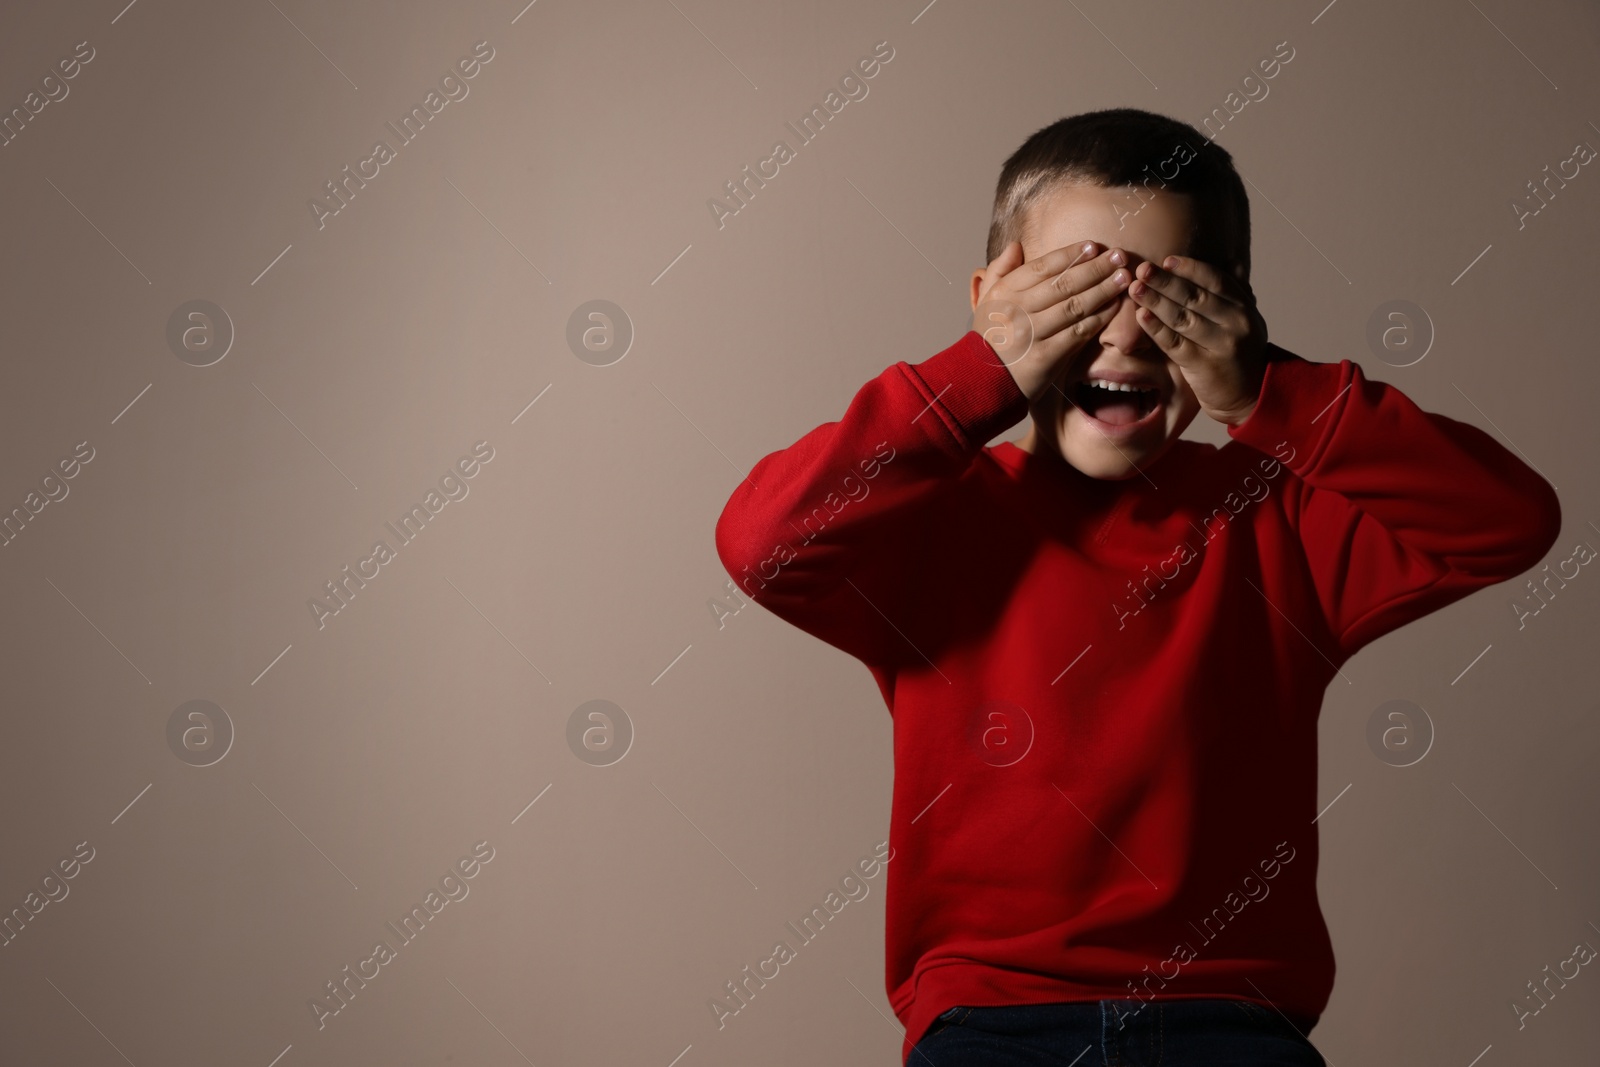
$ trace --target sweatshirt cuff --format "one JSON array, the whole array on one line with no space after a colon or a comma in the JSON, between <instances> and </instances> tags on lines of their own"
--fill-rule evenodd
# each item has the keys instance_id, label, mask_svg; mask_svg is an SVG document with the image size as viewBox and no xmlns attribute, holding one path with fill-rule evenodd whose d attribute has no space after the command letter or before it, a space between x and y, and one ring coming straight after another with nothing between
<instances>
[{"instance_id":1,"label":"sweatshirt cuff","mask_svg":"<svg viewBox=\"0 0 1600 1067\"><path fill-rule=\"evenodd\" d=\"M1355 365L1346 359L1337 363L1313 362L1269 343L1267 362L1256 406L1244 422L1226 427L1229 437L1280 459L1297 474L1313 467L1344 409L1348 389L1354 385Z\"/></svg>"},{"instance_id":2,"label":"sweatshirt cuff","mask_svg":"<svg viewBox=\"0 0 1600 1067\"><path fill-rule=\"evenodd\" d=\"M935 414L964 451L973 451L1021 421L1028 413L1028 402L1007 367L979 332L971 330L949 347L919 364L900 364L929 404L928 413Z\"/></svg>"}]
</instances>

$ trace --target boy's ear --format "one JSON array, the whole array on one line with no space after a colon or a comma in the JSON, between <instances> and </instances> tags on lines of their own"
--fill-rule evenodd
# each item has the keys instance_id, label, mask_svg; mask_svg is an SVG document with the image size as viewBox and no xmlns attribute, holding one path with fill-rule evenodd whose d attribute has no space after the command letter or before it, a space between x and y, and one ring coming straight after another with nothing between
<instances>
[{"instance_id":1,"label":"boy's ear","mask_svg":"<svg viewBox=\"0 0 1600 1067\"><path fill-rule=\"evenodd\" d=\"M979 296L986 273L986 268L976 268L973 273L970 286L970 293L971 306L974 311L979 301Z\"/></svg>"}]
</instances>

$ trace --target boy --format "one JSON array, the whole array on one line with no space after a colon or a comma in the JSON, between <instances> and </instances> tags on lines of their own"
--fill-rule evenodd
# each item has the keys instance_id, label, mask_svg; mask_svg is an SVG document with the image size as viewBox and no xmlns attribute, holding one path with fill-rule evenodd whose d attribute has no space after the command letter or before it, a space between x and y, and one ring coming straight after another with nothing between
<instances>
[{"instance_id":1,"label":"boy","mask_svg":"<svg viewBox=\"0 0 1600 1067\"><path fill-rule=\"evenodd\" d=\"M1325 688L1355 651L1382 634L1534 566L1558 537L1562 513L1551 486L1480 429L1421 410L1395 387L1367 379L1355 361L1312 362L1270 343L1249 286L1249 202L1228 153L1182 123L1130 108L1067 117L1031 136L1001 170L985 267L972 275L973 330L928 360L893 365L862 386L842 416L761 460L734 492L715 528L719 557L754 601L868 665L893 716L895 769L887 907L886 989L906 1032L901 1056L923 1067L1048 1063L1322 1064L1306 1036L1327 1004L1336 967L1316 896L1317 720ZM1200 412L1228 427L1225 448L1179 438ZM985 445L1027 414L1032 424L1021 442Z\"/></svg>"}]
</instances>

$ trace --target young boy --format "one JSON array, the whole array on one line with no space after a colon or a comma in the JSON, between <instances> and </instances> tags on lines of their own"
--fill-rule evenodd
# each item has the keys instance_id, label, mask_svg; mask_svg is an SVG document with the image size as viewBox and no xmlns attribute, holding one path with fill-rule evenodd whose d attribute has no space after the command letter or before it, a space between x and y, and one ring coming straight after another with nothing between
<instances>
[{"instance_id":1,"label":"young boy","mask_svg":"<svg viewBox=\"0 0 1600 1067\"><path fill-rule=\"evenodd\" d=\"M887 888L886 991L920 1067L1031 1064L1322 1064L1306 1036L1327 1005L1336 966L1316 895L1317 721L1324 689L1357 650L1380 635L1534 566L1559 536L1561 509L1549 484L1480 429L1424 410L1349 359L1314 363L1269 342L1249 286L1249 202L1228 153L1180 122L1132 108L1071 116L1033 134L1002 168L984 268L972 275L973 330L921 363L897 362L862 386L842 416L759 461L731 497L715 529L720 559L753 601L868 665L893 716L895 769ZM1228 427L1225 448L1179 438L1200 412ZM1027 413L1032 425L1020 442L986 445Z\"/></svg>"}]
</instances>

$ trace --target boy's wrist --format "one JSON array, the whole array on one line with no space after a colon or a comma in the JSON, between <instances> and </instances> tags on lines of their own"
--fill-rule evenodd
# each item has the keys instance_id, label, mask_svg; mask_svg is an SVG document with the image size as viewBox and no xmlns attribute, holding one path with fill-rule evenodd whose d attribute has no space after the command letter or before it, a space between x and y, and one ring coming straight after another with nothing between
<instances>
[{"instance_id":1,"label":"boy's wrist","mask_svg":"<svg viewBox=\"0 0 1600 1067\"><path fill-rule=\"evenodd\" d=\"M1340 385L1344 375L1342 363L1323 363L1311 361L1269 343L1259 393L1248 414L1238 422L1226 426L1229 437L1268 453L1273 453L1286 443L1302 461L1316 452L1316 444L1339 417L1332 407L1346 386Z\"/></svg>"},{"instance_id":2,"label":"boy's wrist","mask_svg":"<svg viewBox=\"0 0 1600 1067\"><path fill-rule=\"evenodd\" d=\"M1271 358L1270 351L1264 351L1249 371L1246 389L1250 398L1247 403L1223 415L1215 416L1217 420L1230 427L1239 426L1247 421L1259 405L1267 365ZM1267 349L1273 347L1269 343Z\"/></svg>"},{"instance_id":3,"label":"boy's wrist","mask_svg":"<svg viewBox=\"0 0 1600 1067\"><path fill-rule=\"evenodd\" d=\"M1218 419L1227 426L1231 428L1243 425L1250 417L1259 405L1259 392L1257 398L1247 407L1237 412Z\"/></svg>"},{"instance_id":4,"label":"boy's wrist","mask_svg":"<svg viewBox=\"0 0 1600 1067\"><path fill-rule=\"evenodd\" d=\"M906 365L906 370L918 380L927 405L913 420L919 422L936 417L968 448L982 447L991 439L1020 422L1027 414L1028 400L999 356L978 331L969 330L953 344L922 362Z\"/></svg>"}]
</instances>

